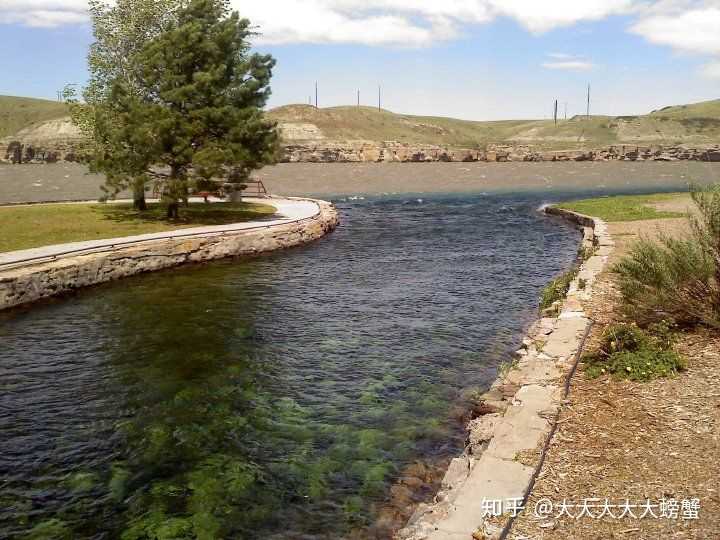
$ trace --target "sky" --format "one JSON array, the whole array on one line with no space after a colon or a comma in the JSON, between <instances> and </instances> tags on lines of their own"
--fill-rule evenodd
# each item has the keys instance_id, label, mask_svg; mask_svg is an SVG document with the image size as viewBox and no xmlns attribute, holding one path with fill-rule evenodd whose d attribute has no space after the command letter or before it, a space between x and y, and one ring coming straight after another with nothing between
<instances>
[{"instance_id":1,"label":"sky","mask_svg":"<svg viewBox=\"0 0 720 540\"><path fill-rule=\"evenodd\" d=\"M358 89L362 105L378 106L378 85L382 88L382 107L399 113L455 117L474 120L550 118L555 98L562 117L567 106L568 116L584 113L587 88L591 84L591 113L613 115L642 114L663 106L720 98L720 0L231 0L233 7L252 22L258 32L253 49L276 57L269 107L293 103L308 103L317 80L319 107L356 104ZM0 0L0 49L4 63L0 76L0 94L56 99L57 92L67 84L83 84L86 80L86 53L93 36L86 13L86 0Z\"/></svg>"}]
</instances>

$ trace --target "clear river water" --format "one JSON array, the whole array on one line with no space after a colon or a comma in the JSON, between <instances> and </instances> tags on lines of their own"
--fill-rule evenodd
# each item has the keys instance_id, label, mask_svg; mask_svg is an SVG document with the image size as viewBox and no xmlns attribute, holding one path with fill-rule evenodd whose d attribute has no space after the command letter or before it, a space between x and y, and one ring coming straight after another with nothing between
<instances>
[{"instance_id":1,"label":"clear river water","mask_svg":"<svg viewBox=\"0 0 720 540\"><path fill-rule=\"evenodd\" d=\"M500 362L509 359L527 325L536 317L539 292L548 280L571 265L577 250L580 233L564 222L538 213L539 204L562 196L528 192L521 195L468 193L337 198L342 224L334 233L310 245L251 259L222 261L139 276L0 314L0 538L383 538L411 503L431 498L444 460L462 450L464 434L457 414L468 392L489 386ZM415 489L399 498L392 485L400 478L412 478ZM406 509L392 508L400 500Z\"/></svg>"}]
</instances>

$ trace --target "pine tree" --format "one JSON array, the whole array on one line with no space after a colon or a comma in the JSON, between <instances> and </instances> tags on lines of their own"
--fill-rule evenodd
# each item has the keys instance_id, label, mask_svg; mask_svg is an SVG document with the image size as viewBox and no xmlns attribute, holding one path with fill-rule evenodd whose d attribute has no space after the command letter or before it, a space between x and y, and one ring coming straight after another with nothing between
<instances>
[{"instance_id":1,"label":"pine tree","mask_svg":"<svg viewBox=\"0 0 720 540\"><path fill-rule=\"evenodd\" d=\"M191 183L226 176L241 183L251 171L273 161L277 147L277 135L274 124L265 119L262 109L270 93L269 83L274 60L269 55L251 54L248 38L252 35L249 21L230 11L226 0L192 0L185 6L181 7L166 29L148 43L132 60L138 74L139 90L130 88L121 77L113 81L113 100L123 112L124 131L122 137L134 138L144 146L143 154L149 156L154 164L166 171L162 181L163 197L168 206L168 218L177 217L180 200L186 199Z\"/></svg>"}]
</instances>

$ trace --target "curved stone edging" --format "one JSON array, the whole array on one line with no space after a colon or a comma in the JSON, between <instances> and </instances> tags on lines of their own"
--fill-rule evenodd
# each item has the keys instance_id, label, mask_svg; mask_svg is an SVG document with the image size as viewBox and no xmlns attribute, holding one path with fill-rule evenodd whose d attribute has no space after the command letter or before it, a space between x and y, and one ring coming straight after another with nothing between
<instances>
[{"instance_id":1,"label":"curved stone edging","mask_svg":"<svg viewBox=\"0 0 720 540\"><path fill-rule=\"evenodd\" d=\"M583 247L592 251L592 255L581 263L578 274L571 284L558 316L538 319L530 328L517 355L517 364L494 382L481 399L482 414L467 424L468 443L462 455L452 459L433 504L421 504L403 529L394 536L399 540L469 540L473 538L498 539L509 521L508 501L525 501L542 460L542 452L538 452L551 434L564 396L564 389L572 374L584 338L592 323L585 313L581 302L591 300L593 283L605 266L614 244L602 220L550 206L543 210L548 214L563 217L583 228ZM484 501L503 501L503 515L499 518L485 518Z\"/></svg>"},{"instance_id":2,"label":"curved stone edging","mask_svg":"<svg viewBox=\"0 0 720 540\"><path fill-rule=\"evenodd\" d=\"M339 223L338 213L332 203L320 200L296 198L297 200L312 201L320 208L316 214L306 218L272 224L261 224L256 227L235 228L231 225L226 227L206 228L201 232L193 233L191 229L181 230L171 236L142 238L129 244L111 244L99 250L91 248L82 250L78 253L71 252L63 253L58 257L29 259L6 269L0 268L0 310L32 302L39 299L63 294L79 288L102 283L145 272L169 268L191 262L201 262L233 256L252 255L299 245L313 241L332 231Z\"/></svg>"}]
</instances>

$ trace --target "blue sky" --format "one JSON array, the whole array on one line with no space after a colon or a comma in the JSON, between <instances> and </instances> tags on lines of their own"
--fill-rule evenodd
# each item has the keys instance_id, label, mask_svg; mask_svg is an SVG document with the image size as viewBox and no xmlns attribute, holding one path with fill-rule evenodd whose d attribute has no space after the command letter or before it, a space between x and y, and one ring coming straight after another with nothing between
<instances>
[{"instance_id":1,"label":"blue sky","mask_svg":"<svg viewBox=\"0 0 720 540\"><path fill-rule=\"evenodd\" d=\"M383 86L383 107L397 112L477 119L536 118L549 117L554 98L559 99L561 115L566 101L570 115L584 111L586 84L592 84L593 113L612 115L642 113L665 105L720 98L720 1L666 0L639 3L629 0L531 2L525 0L446 0L440 8L428 0L305 0L301 2L285 0L241 0L236 7L258 25L262 35L255 45L257 50L271 53L277 60L270 106L307 101L319 81L319 106L354 104L359 88L362 104L377 105L377 84ZM0 48L3 52L3 76L0 80L0 94L53 98L66 83L82 83L86 80L85 57L92 35L80 0L0 0Z\"/></svg>"}]
</instances>

